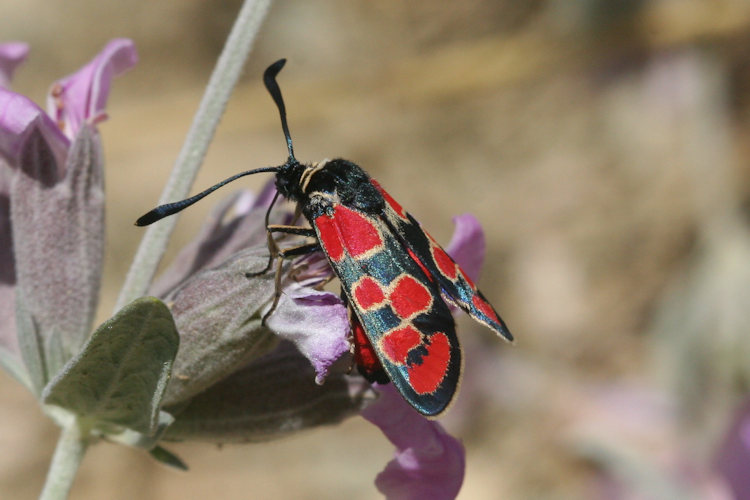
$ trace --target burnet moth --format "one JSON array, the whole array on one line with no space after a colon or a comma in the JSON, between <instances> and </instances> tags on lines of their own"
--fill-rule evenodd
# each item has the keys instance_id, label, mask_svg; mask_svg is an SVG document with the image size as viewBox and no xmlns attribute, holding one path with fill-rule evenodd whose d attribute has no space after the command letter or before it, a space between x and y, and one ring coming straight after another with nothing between
<instances>
[{"instance_id":1,"label":"burnet moth","mask_svg":"<svg viewBox=\"0 0 750 500\"><path fill-rule=\"evenodd\" d=\"M322 250L341 283L343 297L350 309L355 360L360 372L371 382L392 382L408 403L424 416L437 416L449 405L457 389L462 370L461 351L448 302L456 305L509 341L514 339L503 321L465 273L408 212L359 166L344 159L325 160L310 164L302 164L295 158L283 100L276 78L286 61L282 59L269 66L264 73L264 83L279 111L290 157L280 166L259 168L239 173L188 199L159 206L138 219L136 225L144 226L181 211L220 187L241 177L263 172L274 172L277 192L266 213L266 228L270 253L267 268L248 277L269 272L274 261ZM311 227L268 225L269 213L280 195L296 204ZM311 238L310 242L293 248L279 249L273 238L274 233L291 234ZM280 264L277 273L277 299L280 292L278 282Z\"/></svg>"}]
</instances>

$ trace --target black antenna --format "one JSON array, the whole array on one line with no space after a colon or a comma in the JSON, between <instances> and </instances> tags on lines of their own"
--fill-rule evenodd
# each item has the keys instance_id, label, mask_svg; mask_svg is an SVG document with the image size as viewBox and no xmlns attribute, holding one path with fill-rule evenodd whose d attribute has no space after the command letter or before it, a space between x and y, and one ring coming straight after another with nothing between
<instances>
[{"instance_id":1,"label":"black antenna","mask_svg":"<svg viewBox=\"0 0 750 500\"><path fill-rule=\"evenodd\" d=\"M158 206L136 220L135 225L140 226L145 226L177 213L197 202L217 189L241 177L263 172L277 172L286 166L297 163L293 150L293 146L287 122L285 106L276 77L286 63L286 59L280 59L271 65L265 70L263 78L265 86L271 95L279 110L283 131L286 139L289 155L287 162L283 166L271 167L265 167L246 171L234 175L187 199Z\"/></svg>"},{"instance_id":2,"label":"black antenna","mask_svg":"<svg viewBox=\"0 0 750 500\"><path fill-rule=\"evenodd\" d=\"M200 200L217 189L241 177L263 172L277 172L281 167L264 167L239 173L232 176L187 199L158 206L142 216L138 218L135 224L137 226L146 226L173 214L177 213Z\"/></svg>"},{"instance_id":3,"label":"black antenna","mask_svg":"<svg viewBox=\"0 0 750 500\"><path fill-rule=\"evenodd\" d=\"M286 139L289 155L290 162L297 162L294 154L292 141L287 122L285 106L283 99L276 77L286 63L286 59L280 59L268 67L265 71L263 77L264 83L268 91L271 95L278 108L280 115L283 131Z\"/></svg>"}]
</instances>

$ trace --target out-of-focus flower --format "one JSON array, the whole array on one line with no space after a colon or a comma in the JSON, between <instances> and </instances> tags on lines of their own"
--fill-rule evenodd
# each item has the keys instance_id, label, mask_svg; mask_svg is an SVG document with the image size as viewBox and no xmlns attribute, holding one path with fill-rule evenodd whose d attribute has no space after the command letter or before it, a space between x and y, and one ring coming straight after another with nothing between
<instances>
[{"instance_id":1,"label":"out-of-focus flower","mask_svg":"<svg viewBox=\"0 0 750 500\"><path fill-rule=\"evenodd\" d=\"M484 233L478 220L472 214L463 214L453 218L455 228L451 240L445 248L447 252L459 265L470 279L474 281L478 281L481 268L483 264L486 252L486 243Z\"/></svg>"},{"instance_id":2,"label":"out-of-focus flower","mask_svg":"<svg viewBox=\"0 0 750 500\"><path fill-rule=\"evenodd\" d=\"M646 498L665 498L727 500L733 498L725 481L708 466L684 438L674 400L668 394L635 386L614 385L594 386L580 386L565 397L573 425L563 433L576 453L592 462L599 470L593 497L621 500L638 500Z\"/></svg>"},{"instance_id":3,"label":"out-of-focus flower","mask_svg":"<svg viewBox=\"0 0 750 500\"><path fill-rule=\"evenodd\" d=\"M380 395L378 400L366 408L362 413L365 418L378 427L396 447L395 457L377 477L375 483L379 491L389 498L400 499L452 499L456 497L463 482L465 466L465 450L460 442L445 432L438 422L427 419L412 409L403 399L393 386L393 384L376 387Z\"/></svg>"},{"instance_id":4,"label":"out-of-focus flower","mask_svg":"<svg viewBox=\"0 0 750 500\"><path fill-rule=\"evenodd\" d=\"M715 460L716 471L726 480L736 499L750 498L750 449L750 400L744 402L737 410L732 423L717 452Z\"/></svg>"},{"instance_id":5,"label":"out-of-focus flower","mask_svg":"<svg viewBox=\"0 0 750 500\"><path fill-rule=\"evenodd\" d=\"M90 332L100 284L103 242L103 184L101 146L96 124L102 117L112 78L133 66L136 61L135 48L130 40L118 39L112 41L82 70L54 84L51 91L55 104L52 117L27 98L4 88L0 89L0 362L15 376L26 383L38 394L55 373L76 353ZM26 47L21 43L5 49L4 74L8 76L25 55ZM66 116L76 116L77 120L67 120Z\"/></svg>"},{"instance_id":6,"label":"out-of-focus flower","mask_svg":"<svg viewBox=\"0 0 750 500\"><path fill-rule=\"evenodd\" d=\"M21 42L7 42L5 43L0 43L0 88L9 88L15 68L25 60L29 50L28 44Z\"/></svg>"}]
</instances>

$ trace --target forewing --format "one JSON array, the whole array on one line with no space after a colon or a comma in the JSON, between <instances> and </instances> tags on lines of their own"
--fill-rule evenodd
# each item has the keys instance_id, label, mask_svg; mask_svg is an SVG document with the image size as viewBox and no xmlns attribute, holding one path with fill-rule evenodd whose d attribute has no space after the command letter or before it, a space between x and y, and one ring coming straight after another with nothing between
<instances>
[{"instance_id":1,"label":"forewing","mask_svg":"<svg viewBox=\"0 0 750 500\"><path fill-rule=\"evenodd\" d=\"M461 370L461 355L453 319L448 307L442 299L438 284L427 276L418 262L413 259L389 229L385 221L339 204L333 204L330 212L319 216L312 222L321 245L340 280L348 301L388 376L407 401L422 414L432 416L439 414L448 406L457 388Z\"/></svg>"},{"instance_id":2,"label":"forewing","mask_svg":"<svg viewBox=\"0 0 750 500\"><path fill-rule=\"evenodd\" d=\"M398 204L375 180L370 180L386 200L385 219L396 239L408 249L410 254L426 272L436 280L443 294L460 307L476 320L488 326L509 341L513 341L513 336L494 308L485 298L473 282L466 274L432 237L421 227L417 221Z\"/></svg>"}]
</instances>

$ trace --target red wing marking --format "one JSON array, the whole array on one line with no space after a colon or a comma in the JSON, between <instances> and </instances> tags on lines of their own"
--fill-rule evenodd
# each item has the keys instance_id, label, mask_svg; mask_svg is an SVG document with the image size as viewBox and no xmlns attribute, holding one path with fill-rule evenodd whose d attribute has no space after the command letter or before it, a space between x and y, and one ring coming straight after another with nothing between
<instances>
[{"instance_id":1,"label":"red wing marking","mask_svg":"<svg viewBox=\"0 0 750 500\"><path fill-rule=\"evenodd\" d=\"M373 278L369 276L365 276L352 286L353 299L359 306L363 310L367 310L374 306L381 304L385 300L385 296L379 283Z\"/></svg>"},{"instance_id":2,"label":"red wing marking","mask_svg":"<svg viewBox=\"0 0 750 500\"><path fill-rule=\"evenodd\" d=\"M377 248L383 245L383 241L378 230L374 225L371 220L357 212L342 205L336 205L333 218L336 223L344 245L352 257L356 258Z\"/></svg>"},{"instance_id":3,"label":"red wing marking","mask_svg":"<svg viewBox=\"0 0 750 500\"><path fill-rule=\"evenodd\" d=\"M448 337L444 334L439 332L430 337L430 344L426 345L427 351L427 355L422 357L422 363L418 365L414 364L408 367L409 380L416 393L421 394L432 393L437 389L445 376L450 360L450 345Z\"/></svg>"},{"instance_id":4,"label":"red wing marking","mask_svg":"<svg viewBox=\"0 0 750 500\"><path fill-rule=\"evenodd\" d=\"M424 273L427 278L431 281L433 281L432 275L418 257L409 247L406 248L407 252L412 259L420 268Z\"/></svg>"},{"instance_id":5,"label":"red wing marking","mask_svg":"<svg viewBox=\"0 0 750 500\"><path fill-rule=\"evenodd\" d=\"M394 199L382 188L378 182L373 179L370 180L372 184L381 194L387 203L398 216L405 220L408 220L406 213L402 206Z\"/></svg>"},{"instance_id":6,"label":"red wing marking","mask_svg":"<svg viewBox=\"0 0 750 500\"><path fill-rule=\"evenodd\" d=\"M442 248L436 245L432 245L431 249L434 260L440 272L444 274L449 280L455 280L457 276L457 265L447 254Z\"/></svg>"},{"instance_id":7,"label":"red wing marking","mask_svg":"<svg viewBox=\"0 0 750 500\"><path fill-rule=\"evenodd\" d=\"M472 302L475 307L488 318L497 323L500 323L499 319L497 315L491 306L484 300L477 295L472 296Z\"/></svg>"},{"instance_id":8,"label":"red wing marking","mask_svg":"<svg viewBox=\"0 0 750 500\"><path fill-rule=\"evenodd\" d=\"M405 365L409 352L420 345L422 341L420 332L410 325L408 325L402 328L398 328L390 331L385 334L380 341L380 345L383 352L392 363L401 365Z\"/></svg>"},{"instance_id":9,"label":"red wing marking","mask_svg":"<svg viewBox=\"0 0 750 500\"><path fill-rule=\"evenodd\" d=\"M383 369L376 354L374 349L368 339L361 324L352 313L352 326L353 338L355 349L355 362L358 367L369 374Z\"/></svg>"},{"instance_id":10,"label":"red wing marking","mask_svg":"<svg viewBox=\"0 0 750 500\"><path fill-rule=\"evenodd\" d=\"M466 282L470 287L470 288L476 292L477 288L473 281L469 278L463 270L461 270L461 275Z\"/></svg>"},{"instance_id":11,"label":"red wing marking","mask_svg":"<svg viewBox=\"0 0 750 500\"><path fill-rule=\"evenodd\" d=\"M363 215L342 205L336 205L332 216L325 214L317 217L314 223L318 227L321 243L331 260L337 262L343 258L345 249L352 257L357 258L382 248L383 239L373 222Z\"/></svg>"},{"instance_id":12,"label":"red wing marking","mask_svg":"<svg viewBox=\"0 0 750 500\"><path fill-rule=\"evenodd\" d=\"M329 258L335 262L339 262L344 256L344 250L342 241L333 218L326 215L321 215L315 219L315 224L317 228L321 244Z\"/></svg>"},{"instance_id":13,"label":"red wing marking","mask_svg":"<svg viewBox=\"0 0 750 500\"><path fill-rule=\"evenodd\" d=\"M428 312L432 304L433 298L428 289L421 283L409 275L404 274L391 285L391 289L388 294L390 304L394 312L401 318L406 319L421 313Z\"/></svg>"}]
</instances>

